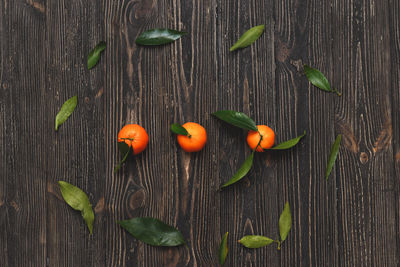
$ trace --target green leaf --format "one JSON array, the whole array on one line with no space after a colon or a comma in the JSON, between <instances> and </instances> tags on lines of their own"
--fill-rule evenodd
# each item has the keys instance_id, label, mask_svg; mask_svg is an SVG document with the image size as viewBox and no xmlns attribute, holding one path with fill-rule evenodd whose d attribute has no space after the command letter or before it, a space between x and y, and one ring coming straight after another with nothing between
<instances>
[{"instance_id":1,"label":"green leaf","mask_svg":"<svg viewBox=\"0 0 400 267\"><path fill-rule=\"evenodd\" d=\"M142 218L133 218L129 220L118 221L119 224L133 236L147 244L154 246L177 246L181 245L185 243L183 236L179 231L172 227L155 218L147 217Z\"/></svg>"},{"instance_id":2,"label":"green leaf","mask_svg":"<svg viewBox=\"0 0 400 267\"><path fill-rule=\"evenodd\" d=\"M122 157L125 157L127 153L128 153L132 146L130 146L124 141L120 142L118 142L118 148Z\"/></svg>"},{"instance_id":3,"label":"green leaf","mask_svg":"<svg viewBox=\"0 0 400 267\"><path fill-rule=\"evenodd\" d=\"M273 150L283 150L288 149L293 147L297 144L298 144L301 139L306 135L306 131L303 131L305 132L301 135L297 137L281 143L271 148Z\"/></svg>"},{"instance_id":4,"label":"green leaf","mask_svg":"<svg viewBox=\"0 0 400 267\"><path fill-rule=\"evenodd\" d=\"M304 72L310 82L315 86L325 91L330 92L334 92L338 95L341 96L341 95L336 89L332 89L330 84L325 75L318 70L308 66L309 65L304 65Z\"/></svg>"},{"instance_id":5,"label":"green leaf","mask_svg":"<svg viewBox=\"0 0 400 267\"><path fill-rule=\"evenodd\" d=\"M221 241L221 243L219 249L219 262L222 266L224 264L228 253L228 248L227 243L228 231L223 237Z\"/></svg>"},{"instance_id":6,"label":"green leaf","mask_svg":"<svg viewBox=\"0 0 400 267\"><path fill-rule=\"evenodd\" d=\"M83 209L81 213L87 225L91 235L93 231L94 213L92 208L91 206L88 208Z\"/></svg>"},{"instance_id":7,"label":"green leaf","mask_svg":"<svg viewBox=\"0 0 400 267\"><path fill-rule=\"evenodd\" d=\"M55 130L58 131L59 126L63 124L65 122L75 109L77 105L77 96L73 96L65 102L62 106L60 110L56 116L55 125Z\"/></svg>"},{"instance_id":8,"label":"green leaf","mask_svg":"<svg viewBox=\"0 0 400 267\"><path fill-rule=\"evenodd\" d=\"M245 114L244 113L230 110L221 110L223 111L218 111L211 114L222 120L234 126L248 130L258 131L258 129L254 121Z\"/></svg>"},{"instance_id":9,"label":"green leaf","mask_svg":"<svg viewBox=\"0 0 400 267\"><path fill-rule=\"evenodd\" d=\"M94 214L90 203L87 194L77 187L64 181L58 181L62 195L66 203L74 209L80 211L88 227L91 235L93 230Z\"/></svg>"},{"instance_id":10,"label":"green leaf","mask_svg":"<svg viewBox=\"0 0 400 267\"><path fill-rule=\"evenodd\" d=\"M248 173L252 166L253 162L254 154L255 154L255 150L253 150L253 151L250 155L245 161L239 169L230 180L221 186L221 188L224 188L229 186L239 181L240 180Z\"/></svg>"},{"instance_id":11,"label":"green leaf","mask_svg":"<svg viewBox=\"0 0 400 267\"><path fill-rule=\"evenodd\" d=\"M93 50L89 53L87 61L87 66L88 70L92 69L98 62L100 58L101 52L103 52L104 51L106 47L106 43L104 41L100 41Z\"/></svg>"},{"instance_id":12,"label":"green leaf","mask_svg":"<svg viewBox=\"0 0 400 267\"><path fill-rule=\"evenodd\" d=\"M247 248L258 248L263 247L269 245L274 242L274 240L264 236L254 235L247 235L249 236L245 236L240 239L239 242L241 244Z\"/></svg>"},{"instance_id":13,"label":"green leaf","mask_svg":"<svg viewBox=\"0 0 400 267\"><path fill-rule=\"evenodd\" d=\"M250 29L243 34L239 39L230 49L230 51L233 51L240 48L244 48L250 45L256 41L262 34L264 30L264 25L259 25Z\"/></svg>"},{"instance_id":14,"label":"green leaf","mask_svg":"<svg viewBox=\"0 0 400 267\"><path fill-rule=\"evenodd\" d=\"M136 44L143 45L161 45L170 43L178 39L187 34L188 33L169 29L162 29L156 28L158 29L153 29L142 32L136 40Z\"/></svg>"},{"instance_id":15,"label":"green leaf","mask_svg":"<svg viewBox=\"0 0 400 267\"><path fill-rule=\"evenodd\" d=\"M130 154L130 151L133 150L132 146L130 146L124 142L118 142L118 147L122 157L122 159L116 167L114 167L114 173L118 172L120 168L121 168L123 163L125 163L127 159Z\"/></svg>"},{"instance_id":16,"label":"green leaf","mask_svg":"<svg viewBox=\"0 0 400 267\"><path fill-rule=\"evenodd\" d=\"M330 155L328 161L326 170L325 175L325 179L329 179L328 178L332 170L338 155L341 140L342 136L343 135L339 134L336 139L334 143L331 148Z\"/></svg>"},{"instance_id":17,"label":"green leaf","mask_svg":"<svg viewBox=\"0 0 400 267\"><path fill-rule=\"evenodd\" d=\"M292 217L289 204L290 203L286 202L283 210L280 216L279 221L279 229L280 233L281 241L283 241L286 239L291 228L292 221Z\"/></svg>"},{"instance_id":18,"label":"green leaf","mask_svg":"<svg viewBox=\"0 0 400 267\"><path fill-rule=\"evenodd\" d=\"M185 128L181 125L177 123L175 123L171 125L170 130L174 133L176 134L188 136L189 134Z\"/></svg>"}]
</instances>

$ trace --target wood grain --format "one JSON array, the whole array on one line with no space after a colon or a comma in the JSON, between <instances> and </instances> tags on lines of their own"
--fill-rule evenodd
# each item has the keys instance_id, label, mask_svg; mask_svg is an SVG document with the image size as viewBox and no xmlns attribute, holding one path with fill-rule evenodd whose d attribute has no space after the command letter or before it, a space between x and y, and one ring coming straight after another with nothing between
<instances>
[{"instance_id":1,"label":"wood grain","mask_svg":"<svg viewBox=\"0 0 400 267\"><path fill-rule=\"evenodd\" d=\"M46 266L47 253L46 236L47 232L46 221L47 208L46 201L46 177L43 172L46 167L46 161L45 157L47 151L48 137L43 134L44 122L48 117L46 111L40 107L46 107L45 86L45 60L43 56L45 49L45 32L43 28L44 22L43 14L19 1L2 1L0 5L1 14L1 75L1 137L1 180L0 184L1 214L1 266Z\"/></svg>"},{"instance_id":2,"label":"wood grain","mask_svg":"<svg viewBox=\"0 0 400 267\"><path fill-rule=\"evenodd\" d=\"M388 20L390 32L390 37L391 51L390 55L391 59L391 85L392 93L390 98L392 110L392 136L393 148L394 170L394 177L391 189L392 189L395 195L396 202L393 206L395 210L395 220L394 218L395 227L396 249L395 251L396 255L400 255L400 196L399 198L400 190L400 114L400 69L396 66L400 59L400 19L395 10L400 8L399 2L395 1L389 1L390 8L391 6ZM400 263L399 257L397 257L397 264Z\"/></svg>"},{"instance_id":3,"label":"wood grain","mask_svg":"<svg viewBox=\"0 0 400 267\"><path fill-rule=\"evenodd\" d=\"M122 0L118 1L42 0L0 0L0 266L218 266L217 251L222 235L229 231L229 252L225 266L396 266L400 264L400 87L399 54L400 22L398 1L346 0L318 1L266 0ZM217 120L210 113L222 109L232 109L245 112L259 124L267 124L275 130L279 142L295 137L306 130L307 136L292 150L256 154L253 169L243 181L219 192L219 185L228 180L250 152L245 141L246 133ZM115 221L137 216L152 216L177 227L187 239L187 247L171 248L150 247L134 239L117 225ZM116 175L112 171L119 158L116 139L119 128L128 123L138 123L146 129L150 137L148 149L140 155L130 159ZM275 246L253 250L243 248L235 241L248 234L259 234L274 238L279 237L278 220L286 200L290 202L294 226L279 252ZM81 216L64 203L57 185L58 180L68 181L86 191L96 213L93 236L89 234ZM202 152L191 154L182 152L169 128L170 123L183 123L188 121L198 122L208 130L208 144ZM148 48L135 45L135 39L142 31L156 27L167 27L191 33L169 45ZM302 64L308 64L321 70L343 95L328 94L310 85L302 73ZM230 53L229 48L248 28L265 23L265 33L251 47ZM53 120L63 101L78 94L78 108L56 133ZM323 179L330 147L338 133L344 135L338 159L328 182ZM107 47L98 65L89 72L86 68L87 53L101 40L106 41Z\"/></svg>"}]
</instances>

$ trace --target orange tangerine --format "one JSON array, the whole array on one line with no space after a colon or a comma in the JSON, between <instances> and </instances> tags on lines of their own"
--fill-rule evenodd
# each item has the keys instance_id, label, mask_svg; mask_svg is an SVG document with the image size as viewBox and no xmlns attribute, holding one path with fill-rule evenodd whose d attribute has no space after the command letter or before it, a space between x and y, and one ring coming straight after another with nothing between
<instances>
[{"instance_id":1,"label":"orange tangerine","mask_svg":"<svg viewBox=\"0 0 400 267\"><path fill-rule=\"evenodd\" d=\"M123 142L123 141L130 146L132 146L134 156L144 151L147 146L149 139L148 135L144 128L142 126L135 124L128 124L123 127L118 134L118 142Z\"/></svg>"},{"instance_id":2,"label":"orange tangerine","mask_svg":"<svg viewBox=\"0 0 400 267\"><path fill-rule=\"evenodd\" d=\"M257 125L258 131L259 132L250 130L247 137L247 142L250 148L254 150L257 146L256 152L264 152L264 149L268 149L272 147L273 147L275 140L275 134L273 130L269 127L265 125ZM262 135L262 139L260 143L260 140L260 139Z\"/></svg>"},{"instance_id":3,"label":"orange tangerine","mask_svg":"<svg viewBox=\"0 0 400 267\"><path fill-rule=\"evenodd\" d=\"M179 144L185 152L196 152L201 150L205 145L207 140L207 136L206 131L200 124L192 122L188 122L182 125L185 129L186 129L189 134L188 136L182 135L178 135L177 138Z\"/></svg>"}]
</instances>

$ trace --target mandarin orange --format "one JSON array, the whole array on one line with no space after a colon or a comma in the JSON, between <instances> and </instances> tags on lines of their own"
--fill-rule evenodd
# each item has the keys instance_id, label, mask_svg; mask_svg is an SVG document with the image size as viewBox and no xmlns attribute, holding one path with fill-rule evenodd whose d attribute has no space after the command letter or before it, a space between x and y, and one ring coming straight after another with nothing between
<instances>
[{"instance_id":1,"label":"mandarin orange","mask_svg":"<svg viewBox=\"0 0 400 267\"><path fill-rule=\"evenodd\" d=\"M200 124L192 122L188 122L182 125L187 131L189 133L188 136L182 135L178 135L177 138L179 144L185 152L196 152L201 150L205 145L207 140L207 136L206 131Z\"/></svg>"},{"instance_id":2,"label":"mandarin orange","mask_svg":"<svg viewBox=\"0 0 400 267\"><path fill-rule=\"evenodd\" d=\"M275 134L273 130L269 127L265 125L257 125L258 131L259 132L250 130L247 137L247 142L250 148L254 150L256 148L257 153L258 152L264 152L264 149L268 149L272 147L274 145L275 139ZM260 140L260 139L262 135L262 139L260 143Z\"/></svg>"},{"instance_id":3,"label":"mandarin orange","mask_svg":"<svg viewBox=\"0 0 400 267\"><path fill-rule=\"evenodd\" d=\"M123 142L123 141L130 146L132 146L134 156L144 151L147 146L149 139L148 135L144 128L142 126L135 124L128 124L123 127L118 134L118 142Z\"/></svg>"}]
</instances>

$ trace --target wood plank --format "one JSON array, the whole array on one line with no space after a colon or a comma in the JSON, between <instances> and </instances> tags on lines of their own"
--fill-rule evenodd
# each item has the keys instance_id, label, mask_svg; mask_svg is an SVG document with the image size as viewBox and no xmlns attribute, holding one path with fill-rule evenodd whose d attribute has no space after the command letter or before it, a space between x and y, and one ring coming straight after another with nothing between
<instances>
[{"instance_id":1,"label":"wood plank","mask_svg":"<svg viewBox=\"0 0 400 267\"><path fill-rule=\"evenodd\" d=\"M4 177L7 164L6 157L5 147L6 139L6 132L5 128L6 116L5 109L6 111L6 102L5 104L6 94L4 89L3 91L3 83L5 59L5 55L4 42L6 33L4 27L5 10L4 3L0 3L0 14L2 15L0 19L0 147L3 148L0 153L0 170L5 170L1 172L0 182L0 214L3 214L0 217L0 240L3 245L0 250L0 256L4 265L9 265L8 262L7 249L8 251L7 236L6 221L8 217L7 214L7 207L5 204L5 196L6 192L5 187L5 179L1 177Z\"/></svg>"},{"instance_id":2,"label":"wood plank","mask_svg":"<svg viewBox=\"0 0 400 267\"><path fill-rule=\"evenodd\" d=\"M391 7L387 2L357 1L339 1L333 4L330 24L338 26L332 28L332 66L336 66L333 72L333 80L337 81L338 87L343 89L343 97L335 104L335 124L336 132L343 133L344 139L336 170L336 180L338 203L338 229L340 266L396 266L398 262L395 222L395 211L393 207L396 199L395 192L391 190L394 180L392 138L391 103L390 99L391 89L391 77L387 71L391 66L390 47L389 18L388 13Z\"/></svg>"},{"instance_id":3,"label":"wood plank","mask_svg":"<svg viewBox=\"0 0 400 267\"><path fill-rule=\"evenodd\" d=\"M326 46L325 36L314 38L312 30L309 26L326 15L326 1L317 2L311 1L301 4L296 1L275 1L274 9L275 27L274 41L276 68L275 72L276 82L276 87L278 133L286 140L298 135L305 130L307 134L297 148L274 155L280 157L276 167L279 181L276 197L280 202L288 200L291 205L293 216L293 227L287 241L283 244L280 259L280 266L323 266L329 262L330 266L335 266L335 249L326 252L326 243L316 245L312 242L324 241L334 234L334 223L331 219L334 209L331 198L327 197L328 189L324 186L321 174L325 167L326 163L321 156L327 154L327 146L323 146L328 140L333 127L326 116L332 108L333 104L332 98L309 86L307 79L302 73L302 64L311 64L308 54L310 47L315 42L322 47ZM325 63L330 59L325 59L326 55L322 49L322 54L319 55L321 62ZM320 258L312 258L313 251ZM282 204L279 205L275 209L282 209ZM320 12L315 12L319 7ZM321 261L316 264L316 260Z\"/></svg>"},{"instance_id":4,"label":"wood plank","mask_svg":"<svg viewBox=\"0 0 400 267\"><path fill-rule=\"evenodd\" d=\"M2 178L6 175L7 164L7 160L5 147L6 141L6 131L5 124L7 119L5 109L6 111L6 92L7 91L3 90L4 82L3 82L5 74L4 75L5 57L5 43L6 29L4 29L5 11L4 3L0 3L0 14L2 15L0 19L0 116L0 147L4 149L2 149L0 155L0 170L4 170L0 173ZM7 252L8 248L7 237L7 230L6 225L8 217L7 212L8 209L5 202L6 198L6 182L4 178L0 179L0 214L3 214L0 217L0 240L3 245L0 250L0 256L4 265L8 266L8 257Z\"/></svg>"},{"instance_id":5,"label":"wood plank","mask_svg":"<svg viewBox=\"0 0 400 267\"><path fill-rule=\"evenodd\" d=\"M278 132L276 119L277 115L274 69L275 65L273 42L274 38L273 3L262 1L220 1L218 18L220 17L217 35L218 40L217 49L219 57L219 102L218 109L231 109L244 112L254 119L257 124L266 124ZM228 188L220 193L221 209L221 234L230 231L230 250L226 266L257 266L260 262L271 267L277 265L279 258L279 252L274 248L252 250L246 249L235 242L243 236L250 234L260 234L276 238L278 231L278 209L283 207L284 199L275 198L279 184L276 167L277 161L270 153L266 154L256 154L253 168L249 175L241 182ZM219 171L220 182L226 182L235 172L250 152L245 140L247 133L220 122L214 130L219 133L219 141L222 152L218 156L221 163ZM261 38L248 48L229 53L229 47L247 30L251 27L265 23L265 31Z\"/></svg>"},{"instance_id":6,"label":"wood plank","mask_svg":"<svg viewBox=\"0 0 400 267\"><path fill-rule=\"evenodd\" d=\"M46 159L47 189L49 193L47 204L47 223L48 235L47 242L49 266L105 266L104 224L105 208L104 201L107 190L105 190L106 168L104 145L104 77L106 62L103 57L95 68L88 71L86 65L88 52L99 42L103 40L103 17L99 15L103 13L102 6L92 1L46 1L46 50L44 54L46 59L46 102L47 110L46 123L42 130L42 135L46 135L50 142L47 146L47 153L43 155ZM95 218L93 236L90 235L80 213L71 209L62 199L57 181L64 180L79 187L87 193L96 213ZM53 128L55 116L64 102L74 95L78 95L78 106L70 118L55 132Z\"/></svg>"},{"instance_id":7,"label":"wood plank","mask_svg":"<svg viewBox=\"0 0 400 267\"><path fill-rule=\"evenodd\" d=\"M174 122L194 121L203 124L207 130L215 127L215 122L209 115L216 107L217 91L215 85L216 76L215 45L215 31L209 29L215 26L214 5L212 1L193 2L181 1L144 1L136 3L116 3L112 1L106 1L107 24L114 23L105 29L111 50L116 53L107 55L107 73L105 90L109 93L106 99L106 140L107 162L116 162L118 155L115 139L118 131L123 125L130 123L140 123L150 134L150 142L147 150L129 162L120 173L111 176L106 183L109 192L106 198L110 207L110 216L106 224L111 225L113 221L138 216L153 216L179 228L187 238L188 247L165 249L147 246L131 237L119 227L109 227L106 238L108 254L106 266L203 266L215 264L216 258L215 250L217 246L219 231L215 223L218 219L217 182L215 175L218 165L215 155L218 154L218 145L211 134L207 147L201 152L192 154L184 153L177 145L175 138L169 131L169 125ZM190 34L170 45L150 48L136 46L133 41L143 31L155 27L168 27L190 32ZM106 173L112 172L110 167Z\"/></svg>"},{"instance_id":8,"label":"wood plank","mask_svg":"<svg viewBox=\"0 0 400 267\"><path fill-rule=\"evenodd\" d=\"M395 222L394 220L396 235L395 233L396 243L396 258L399 263L400 261L399 257L400 253L400 184L399 180L400 174L400 70L397 63L400 61L400 18L398 10L400 10L400 3L397 1L389 1L389 26L391 50L390 49L391 66L390 70L391 76L391 93L390 95L392 111L392 139L393 149L394 171L392 187L388 188L393 190L395 195L396 201L393 206L395 210Z\"/></svg>"},{"instance_id":9,"label":"wood plank","mask_svg":"<svg viewBox=\"0 0 400 267\"><path fill-rule=\"evenodd\" d=\"M46 163L44 158L39 156L46 150L48 140L43 132L44 120L47 114L44 109L38 108L45 105L47 100L44 96L45 78L45 61L43 56L45 44L44 17L40 10L28 5L23 1L1 1L0 6L1 19L0 28L1 72L0 77L1 89L1 131L0 135L1 143L1 161L0 204L1 219L0 223L1 255L2 266L45 266L47 253L46 246L46 177L43 173L42 168Z\"/></svg>"}]
</instances>

